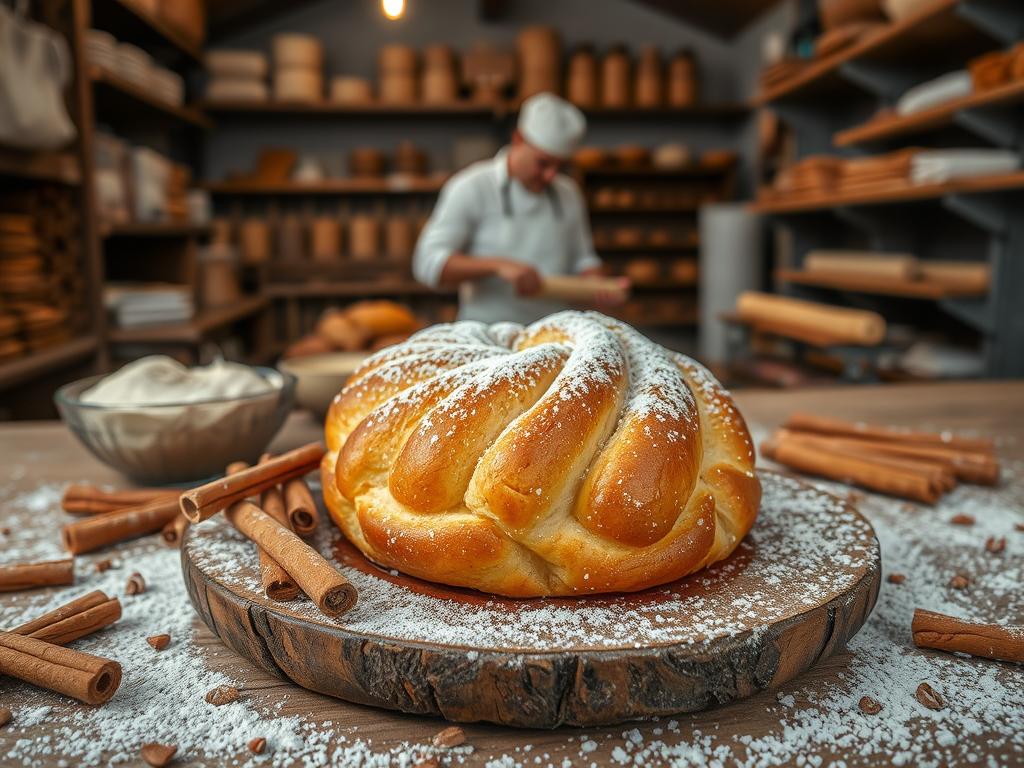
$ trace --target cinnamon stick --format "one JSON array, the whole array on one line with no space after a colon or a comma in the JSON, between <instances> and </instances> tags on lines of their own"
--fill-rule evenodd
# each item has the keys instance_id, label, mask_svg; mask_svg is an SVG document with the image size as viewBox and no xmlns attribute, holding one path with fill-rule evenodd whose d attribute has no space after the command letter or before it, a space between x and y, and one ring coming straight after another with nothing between
<instances>
[{"instance_id":1,"label":"cinnamon stick","mask_svg":"<svg viewBox=\"0 0 1024 768\"><path fill-rule=\"evenodd\" d=\"M254 504L244 501L231 506L226 513L226 517L237 529L264 549L289 573L298 585L318 606L328 616L338 616L348 610L356 603L358 596L354 587L317 551Z\"/></svg>"},{"instance_id":2,"label":"cinnamon stick","mask_svg":"<svg viewBox=\"0 0 1024 768\"><path fill-rule=\"evenodd\" d=\"M119 686L121 679L121 667L117 662L90 654L52 644L45 641L8 632L0 632L0 674L10 675L28 683L61 693L91 705L101 705L111 698Z\"/></svg>"},{"instance_id":3,"label":"cinnamon stick","mask_svg":"<svg viewBox=\"0 0 1024 768\"><path fill-rule=\"evenodd\" d=\"M61 501L62 509L69 514L84 515L100 514L130 507L143 505L165 497L178 496L179 492L172 489L149 488L108 491L95 486L83 484L72 484L66 489Z\"/></svg>"},{"instance_id":4,"label":"cinnamon stick","mask_svg":"<svg viewBox=\"0 0 1024 768\"><path fill-rule=\"evenodd\" d=\"M810 433L792 432L783 428L776 433L776 438L780 440L800 443L807 446L856 457L892 468L904 470L925 476L938 492L947 492L956 486L955 467L950 462L893 455L878 452L859 444L858 441L841 438L832 438Z\"/></svg>"},{"instance_id":5,"label":"cinnamon stick","mask_svg":"<svg viewBox=\"0 0 1024 768\"><path fill-rule=\"evenodd\" d=\"M919 459L946 466L954 473L957 478L966 482L987 485L992 485L998 482L1000 468L998 461L994 456L981 452L972 452L938 445L906 444L883 440L854 437L833 437L802 432L792 431L786 429L787 433L809 439L826 440L835 448L860 451L880 455Z\"/></svg>"},{"instance_id":6,"label":"cinnamon stick","mask_svg":"<svg viewBox=\"0 0 1024 768\"><path fill-rule=\"evenodd\" d=\"M319 523L319 513L312 493L304 478L299 477L285 482L283 486L283 495L288 518L291 522L292 529L301 536L308 536L314 531Z\"/></svg>"},{"instance_id":7,"label":"cinnamon stick","mask_svg":"<svg viewBox=\"0 0 1024 768\"><path fill-rule=\"evenodd\" d=\"M276 601L287 601L295 599L298 595L299 588L295 581L281 565L262 547L257 544L261 584L267 597ZM243 462L237 462L228 466L227 471L228 476L233 476L246 469L248 465ZM264 490L265 495L276 488Z\"/></svg>"},{"instance_id":8,"label":"cinnamon stick","mask_svg":"<svg viewBox=\"0 0 1024 768\"><path fill-rule=\"evenodd\" d=\"M183 494L180 501L181 510L192 523L197 523L208 518L235 503L295 477L300 477L317 468L325 451L320 443L312 443L248 468L232 476L213 481Z\"/></svg>"},{"instance_id":9,"label":"cinnamon stick","mask_svg":"<svg viewBox=\"0 0 1024 768\"><path fill-rule=\"evenodd\" d=\"M0 592L17 591L46 586L71 585L74 581L73 559L68 559L0 566Z\"/></svg>"},{"instance_id":10,"label":"cinnamon stick","mask_svg":"<svg viewBox=\"0 0 1024 768\"><path fill-rule=\"evenodd\" d=\"M165 544L169 546L176 547L180 546L185 530L189 527L190 523L188 519L182 514L176 514L172 520L165 525L161 531L161 537Z\"/></svg>"},{"instance_id":11,"label":"cinnamon stick","mask_svg":"<svg viewBox=\"0 0 1024 768\"><path fill-rule=\"evenodd\" d=\"M117 621L121 616L121 606L118 599L109 597L101 591L93 591L70 602L31 621L14 628L9 632L34 638L58 645L65 645L87 635L91 634Z\"/></svg>"},{"instance_id":12,"label":"cinnamon stick","mask_svg":"<svg viewBox=\"0 0 1024 768\"><path fill-rule=\"evenodd\" d=\"M65 548L73 554L87 553L111 544L159 531L178 514L178 502L176 496L170 496L142 505L94 516L68 524L63 528L62 535Z\"/></svg>"},{"instance_id":13,"label":"cinnamon stick","mask_svg":"<svg viewBox=\"0 0 1024 768\"><path fill-rule=\"evenodd\" d=\"M841 436L863 437L875 440L891 441L900 443L926 445L938 445L962 451L990 453L994 452L994 441L986 438L970 438L959 436L946 432L921 432L815 415L803 412L798 412L791 415L784 426L789 429Z\"/></svg>"},{"instance_id":14,"label":"cinnamon stick","mask_svg":"<svg viewBox=\"0 0 1024 768\"><path fill-rule=\"evenodd\" d=\"M962 652L985 658L1024 663L1024 625L1005 625L976 623L917 608L914 613L912 624L913 639L916 646L952 652Z\"/></svg>"},{"instance_id":15,"label":"cinnamon stick","mask_svg":"<svg viewBox=\"0 0 1024 768\"><path fill-rule=\"evenodd\" d=\"M879 492L934 504L940 495L935 486L924 475L870 461L864 458L815 447L793 440L769 440L761 444L761 451L767 457L799 471L846 483L851 483Z\"/></svg>"}]
</instances>

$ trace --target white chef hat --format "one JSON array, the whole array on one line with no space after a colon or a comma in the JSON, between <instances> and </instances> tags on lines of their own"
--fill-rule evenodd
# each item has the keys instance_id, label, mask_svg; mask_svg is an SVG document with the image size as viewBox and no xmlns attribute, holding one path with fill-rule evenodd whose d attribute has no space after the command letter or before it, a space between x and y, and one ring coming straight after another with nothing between
<instances>
[{"instance_id":1,"label":"white chef hat","mask_svg":"<svg viewBox=\"0 0 1024 768\"><path fill-rule=\"evenodd\" d=\"M518 122L518 129L527 142L541 150L557 157L566 158L570 157L578 146L586 130L586 120L583 114L577 107L549 92L542 92L530 97L524 101L521 107Z\"/></svg>"}]
</instances>

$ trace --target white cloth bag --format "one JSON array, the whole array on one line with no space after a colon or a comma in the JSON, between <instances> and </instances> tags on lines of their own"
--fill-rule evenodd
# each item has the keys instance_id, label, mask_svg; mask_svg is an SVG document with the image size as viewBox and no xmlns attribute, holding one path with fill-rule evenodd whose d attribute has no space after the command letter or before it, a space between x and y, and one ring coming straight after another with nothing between
<instances>
[{"instance_id":1,"label":"white cloth bag","mask_svg":"<svg viewBox=\"0 0 1024 768\"><path fill-rule=\"evenodd\" d=\"M70 57L66 41L52 29L29 20L23 14L0 3L0 144L26 149L56 149L68 143L77 132L67 112L63 94L71 73Z\"/></svg>"}]
</instances>

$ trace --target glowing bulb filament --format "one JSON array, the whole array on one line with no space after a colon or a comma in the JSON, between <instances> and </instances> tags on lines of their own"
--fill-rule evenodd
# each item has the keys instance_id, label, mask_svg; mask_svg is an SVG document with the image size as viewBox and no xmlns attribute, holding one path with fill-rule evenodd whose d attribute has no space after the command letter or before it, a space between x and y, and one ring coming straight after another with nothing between
<instances>
[{"instance_id":1,"label":"glowing bulb filament","mask_svg":"<svg viewBox=\"0 0 1024 768\"><path fill-rule=\"evenodd\" d=\"M396 20L404 14L406 5L405 0L381 0L381 5L384 16L390 20Z\"/></svg>"}]
</instances>

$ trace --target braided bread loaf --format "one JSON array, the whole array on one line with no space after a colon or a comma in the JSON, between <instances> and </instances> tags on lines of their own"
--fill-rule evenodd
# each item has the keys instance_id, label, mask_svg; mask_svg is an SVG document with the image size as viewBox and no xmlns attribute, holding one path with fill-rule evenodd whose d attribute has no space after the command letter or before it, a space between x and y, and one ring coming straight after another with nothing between
<instances>
[{"instance_id":1,"label":"braided bread loaf","mask_svg":"<svg viewBox=\"0 0 1024 768\"><path fill-rule=\"evenodd\" d=\"M431 327L369 358L335 399L326 419L327 453L321 467L327 509L351 542L373 561L420 578L516 597L639 590L679 578L729 555L753 525L761 496L747 427L727 394L705 368L687 357L667 351L624 324L599 314L570 311L550 316L527 327L504 322L490 326L466 321Z\"/></svg>"}]
</instances>

